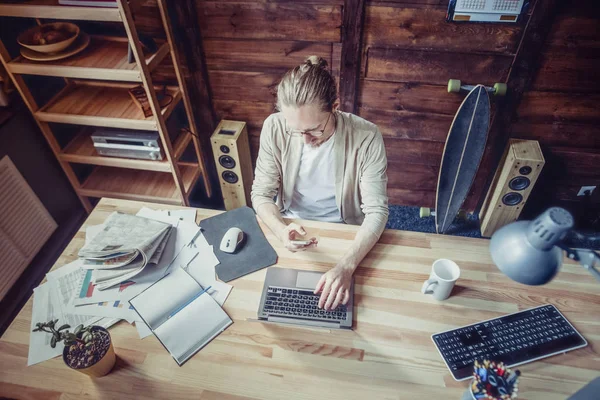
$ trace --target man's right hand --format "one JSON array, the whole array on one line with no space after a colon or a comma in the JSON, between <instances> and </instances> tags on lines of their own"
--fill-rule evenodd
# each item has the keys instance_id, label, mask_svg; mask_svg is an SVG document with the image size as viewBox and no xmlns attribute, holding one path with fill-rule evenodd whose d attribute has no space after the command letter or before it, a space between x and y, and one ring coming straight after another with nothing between
<instances>
[{"instance_id":1,"label":"man's right hand","mask_svg":"<svg viewBox=\"0 0 600 400\"><path fill-rule=\"evenodd\" d=\"M291 223L285 227L280 234L280 238L282 242L287 249L292 252L303 251L307 249L312 247L316 247L317 243L316 238L303 238L302 236L306 235L306 232L303 227L296 223ZM306 244L300 244L294 243L294 240L310 240L310 243Z\"/></svg>"}]
</instances>

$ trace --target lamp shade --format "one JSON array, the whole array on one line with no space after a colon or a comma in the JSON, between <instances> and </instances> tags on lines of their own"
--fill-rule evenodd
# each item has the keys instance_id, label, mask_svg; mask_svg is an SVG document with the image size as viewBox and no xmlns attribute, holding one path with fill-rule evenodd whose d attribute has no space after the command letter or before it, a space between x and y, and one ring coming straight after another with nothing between
<instances>
[{"instance_id":1,"label":"lamp shade","mask_svg":"<svg viewBox=\"0 0 600 400\"><path fill-rule=\"evenodd\" d=\"M508 277L518 282L529 285L541 285L547 283L556 275L562 264L563 257L561 248L555 246L573 226L573 219L570 213L562 208L554 207L549 209L532 221L522 221L514 222L503 227L493 234L490 243L490 252L495 265Z\"/></svg>"}]
</instances>

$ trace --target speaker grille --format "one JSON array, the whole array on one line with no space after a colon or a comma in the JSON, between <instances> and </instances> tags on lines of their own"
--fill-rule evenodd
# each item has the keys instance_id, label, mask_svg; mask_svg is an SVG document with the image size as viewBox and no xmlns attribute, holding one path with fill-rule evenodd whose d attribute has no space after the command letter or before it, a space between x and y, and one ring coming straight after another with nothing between
<instances>
[{"instance_id":1,"label":"speaker grille","mask_svg":"<svg viewBox=\"0 0 600 400\"><path fill-rule=\"evenodd\" d=\"M224 168L231 169L235 168L236 164L235 160L231 157L227 155L223 155L219 157L219 161L220 165L224 167Z\"/></svg>"},{"instance_id":2,"label":"speaker grille","mask_svg":"<svg viewBox=\"0 0 600 400\"><path fill-rule=\"evenodd\" d=\"M512 192L505 194L502 198L503 205L504 204L508 206L513 206L517 205L521 202L523 198L521 194Z\"/></svg>"},{"instance_id":3,"label":"speaker grille","mask_svg":"<svg viewBox=\"0 0 600 400\"><path fill-rule=\"evenodd\" d=\"M220 151L223 153L228 154L230 152L230 148L229 147L225 145L221 145L220 147Z\"/></svg>"},{"instance_id":4,"label":"speaker grille","mask_svg":"<svg viewBox=\"0 0 600 400\"><path fill-rule=\"evenodd\" d=\"M530 182L529 178L522 176L517 176L519 177L512 178L509 182L509 188L516 191L523 190L530 186Z\"/></svg>"},{"instance_id":5,"label":"speaker grille","mask_svg":"<svg viewBox=\"0 0 600 400\"><path fill-rule=\"evenodd\" d=\"M222 173L222 177L225 182L232 184L237 183L239 178L238 177L234 172L230 171L225 171Z\"/></svg>"}]
</instances>

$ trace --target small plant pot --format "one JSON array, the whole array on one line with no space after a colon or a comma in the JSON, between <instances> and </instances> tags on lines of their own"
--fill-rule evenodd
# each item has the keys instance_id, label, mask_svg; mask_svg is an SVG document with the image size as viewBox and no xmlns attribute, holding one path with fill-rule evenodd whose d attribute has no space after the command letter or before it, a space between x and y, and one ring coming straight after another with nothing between
<instances>
[{"instance_id":1,"label":"small plant pot","mask_svg":"<svg viewBox=\"0 0 600 400\"><path fill-rule=\"evenodd\" d=\"M93 377L100 377L109 373L115 364L116 358L111 338L109 332L105 329L95 325L92 329L95 337L92 341L93 345L89 348L82 344L77 344L65 346L63 352L63 360L68 367Z\"/></svg>"}]
</instances>

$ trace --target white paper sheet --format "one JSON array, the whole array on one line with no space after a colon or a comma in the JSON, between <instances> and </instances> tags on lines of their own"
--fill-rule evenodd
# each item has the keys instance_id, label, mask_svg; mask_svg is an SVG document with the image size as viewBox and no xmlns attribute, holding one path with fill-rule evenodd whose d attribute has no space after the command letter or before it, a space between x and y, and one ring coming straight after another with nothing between
<instances>
[{"instance_id":1,"label":"white paper sheet","mask_svg":"<svg viewBox=\"0 0 600 400\"><path fill-rule=\"evenodd\" d=\"M231 292L232 286L226 283L219 281L213 281L210 285L206 284L200 284L203 288L211 286L207 293L221 306L223 306L230 292Z\"/></svg>"},{"instance_id":2,"label":"white paper sheet","mask_svg":"<svg viewBox=\"0 0 600 400\"><path fill-rule=\"evenodd\" d=\"M163 222L173 223L172 221L173 219L196 223L196 210L192 209L172 210L155 210L147 207L143 207L138 213L137 215L145 218L149 218L159 220ZM161 218L171 218L169 219L163 219Z\"/></svg>"},{"instance_id":3,"label":"white paper sheet","mask_svg":"<svg viewBox=\"0 0 600 400\"><path fill-rule=\"evenodd\" d=\"M164 213L165 213L169 216L172 216L177 218L181 220L188 221L194 223L196 222L196 210L194 209L185 209L181 210L159 210L159 212Z\"/></svg>"},{"instance_id":4,"label":"white paper sheet","mask_svg":"<svg viewBox=\"0 0 600 400\"><path fill-rule=\"evenodd\" d=\"M79 285L81 289L79 296L74 299L72 304L77 306L100 303L110 301L127 301L131 298L140 293L164 275L164 270L158 269L153 267L143 272L138 276L136 276L136 282L132 284L123 284L101 291L96 289L91 279L91 271L88 272L89 275L82 276L82 279Z\"/></svg>"},{"instance_id":5,"label":"white paper sheet","mask_svg":"<svg viewBox=\"0 0 600 400\"><path fill-rule=\"evenodd\" d=\"M124 319L130 323L132 323L140 319L133 309L131 309L127 301L111 301L100 303L77 306L70 305L69 313L76 313L81 316L95 317L100 318Z\"/></svg>"},{"instance_id":6,"label":"white paper sheet","mask_svg":"<svg viewBox=\"0 0 600 400\"><path fill-rule=\"evenodd\" d=\"M47 322L53 319L60 318L58 323L62 325L60 310L50 300L50 285L46 283L34 289L33 309L31 323L31 331L36 328L36 323L41 322ZM54 349L50 347L51 334L43 332L30 332L30 338L28 360L28 366L56 357L62 353L62 345L57 345Z\"/></svg>"},{"instance_id":7,"label":"white paper sheet","mask_svg":"<svg viewBox=\"0 0 600 400\"><path fill-rule=\"evenodd\" d=\"M66 306L70 303L72 298L78 294L81 288L80 284L81 276L87 272L81 268L83 264L83 260L77 260L46 274L46 277L49 283L56 284L58 291L58 295L63 312L66 311Z\"/></svg>"},{"instance_id":8,"label":"white paper sheet","mask_svg":"<svg viewBox=\"0 0 600 400\"><path fill-rule=\"evenodd\" d=\"M94 325L103 327L103 328L107 329L109 328L120 321L122 320L118 318L103 318L98 321L94 323Z\"/></svg>"},{"instance_id":9,"label":"white paper sheet","mask_svg":"<svg viewBox=\"0 0 600 400\"><path fill-rule=\"evenodd\" d=\"M144 339L144 338L149 336L152 335L152 332L148 326L142 321L136 321L135 324L140 339Z\"/></svg>"},{"instance_id":10,"label":"white paper sheet","mask_svg":"<svg viewBox=\"0 0 600 400\"><path fill-rule=\"evenodd\" d=\"M185 264L179 265L184 269L204 288L211 287L208 292L222 307L232 288L229 284L216 280L215 266L219 264L219 261L214 254L213 247L208 245L186 250L186 254L189 261ZM193 254L191 257L189 254Z\"/></svg>"},{"instance_id":11,"label":"white paper sheet","mask_svg":"<svg viewBox=\"0 0 600 400\"><path fill-rule=\"evenodd\" d=\"M187 257L188 262L184 265L180 265L198 281L209 283L216 280L215 266L220 264L214 253L211 245L206 247L199 247L195 249L187 249L187 253L196 253L192 256Z\"/></svg>"},{"instance_id":12,"label":"white paper sheet","mask_svg":"<svg viewBox=\"0 0 600 400\"><path fill-rule=\"evenodd\" d=\"M50 300L59 307L61 315L66 318L73 329L79 324L88 325L97 320L101 317L93 318L95 315L77 313L76 311L71 309L70 305L72 301L78 294L80 290L79 280L82 274L85 273L81 268L82 264L82 260L77 260L62 267L50 272L46 276L48 281L50 293Z\"/></svg>"}]
</instances>

